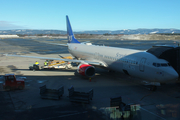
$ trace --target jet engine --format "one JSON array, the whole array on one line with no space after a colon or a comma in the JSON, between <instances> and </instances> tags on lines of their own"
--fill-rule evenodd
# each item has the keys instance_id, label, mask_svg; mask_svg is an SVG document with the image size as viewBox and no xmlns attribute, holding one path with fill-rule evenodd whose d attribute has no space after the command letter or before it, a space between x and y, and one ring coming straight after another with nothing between
<instances>
[{"instance_id":1,"label":"jet engine","mask_svg":"<svg viewBox=\"0 0 180 120\"><path fill-rule=\"evenodd\" d=\"M95 74L95 67L88 64L80 64L78 67L77 72L82 75L88 77L93 77Z\"/></svg>"}]
</instances>

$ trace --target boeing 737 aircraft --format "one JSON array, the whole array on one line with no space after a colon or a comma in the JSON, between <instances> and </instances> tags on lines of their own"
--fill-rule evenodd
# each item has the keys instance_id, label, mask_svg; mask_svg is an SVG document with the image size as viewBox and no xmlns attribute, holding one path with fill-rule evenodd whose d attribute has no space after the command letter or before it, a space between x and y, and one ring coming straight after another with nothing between
<instances>
[{"instance_id":1,"label":"boeing 737 aircraft","mask_svg":"<svg viewBox=\"0 0 180 120\"><path fill-rule=\"evenodd\" d=\"M91 77L95 76L95 66L101 67L106 69L123 73L135 77L137 77L143 80L147 80L153 82L163 82L171 80L176 80L178 77L178 73L169 64L166 60L157 58L157 57L150 53L143 51L136 50L130 49L120 48L104 46L93 45L88 43L80 43L74 36L70 23L68 16L66 16L67 27L68 43L64 46L67 46L69 51L71 55L78 59L74 60L64 59L58 58L54 58L38 57L32 56L10 55L7 56L13 56L26 57L43 59L60 60L80 63L77 69L78 73L84 76Z\"/></svg>"}]
</instances>

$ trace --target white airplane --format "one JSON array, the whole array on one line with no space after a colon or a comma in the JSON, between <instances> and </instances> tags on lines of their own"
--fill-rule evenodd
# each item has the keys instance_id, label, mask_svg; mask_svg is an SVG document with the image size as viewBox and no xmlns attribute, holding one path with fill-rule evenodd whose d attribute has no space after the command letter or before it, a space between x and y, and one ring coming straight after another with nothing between
<instances>
[{"instance_id":1,"label":"white airplane","mask_svg":"<svg viewBox=\"0 0 180 120\"><path fill-rule=\"evenodd\" d=\"M157 58L157 57L152 54L145 51L142 51L130 49L112 47L104 46L93 45L89 43L83 42L85 43L80 43L74 36L69 20L68 16L66 16L67 28L68 39L68 43L64 45L65 44L60 44L58 45L63 45L68 47L68 49L72 56L73 56L78 59L74 60L65 59L57 58L52 58L40 57L30 56L12 55L8 55L6 56L26 57L43 59L60 60L80 63L77 69L78 73L84 76L91 77L95 76L95 66L98 67L102 67L107 69L110 70L119 72L124 73L133 77L135 77L152 82L164 82L178 79L179 76L177 72L169 64L166 60Z\"/></svg>"}]
</instances>

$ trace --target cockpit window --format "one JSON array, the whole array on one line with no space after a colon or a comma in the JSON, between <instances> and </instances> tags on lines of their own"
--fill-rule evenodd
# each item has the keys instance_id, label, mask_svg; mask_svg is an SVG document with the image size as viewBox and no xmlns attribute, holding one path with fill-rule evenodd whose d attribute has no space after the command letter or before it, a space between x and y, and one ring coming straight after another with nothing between
<instances>
[{"instance_id":1,"label":"cockpit window","mask_svg":"<svg viewBox=\"0 0 180 120\"><path fill-rule=\"evenodd\" d=\"M160 63L157 63L157 67L160 67Z\"/></svg>"},{"instance_id":2,"label":"cockpit window","mask_svg":"<svg viewBox=\"0 0 180 120\"><path fill-rule=\"evenodd\" d=\"M168 66L171 66L170 62L169 64L168 62Z\"/></svg>"},{"instance_id":3,"label":"cockpit window","mask_svg":"<svg viewBox=\"0 0 180 120\"><path fill-rule=\"evenodd\" d=\"M164 67L169 65L165 63L161 63L161 66L165 66Z\"/></svg>"},{"instance_id":4,"label":"cockpit window","mask_svg":"<svg viewBox=\"0 0 180 120\"><path fill-rule=\"evenodd\" d=\"M171 65L168 63L153 63L153 66L158 67L166 67Z\"/></svg>"},{"instance_id":5,"label":"cockpit window","mask_svg":"<svg viewBox=\"0 0 180 120\"><path fill-rule=\"evenodd\" d=\"M156 66L156 63L153 63L153 66Z\"/></svg>"}]
</instances>

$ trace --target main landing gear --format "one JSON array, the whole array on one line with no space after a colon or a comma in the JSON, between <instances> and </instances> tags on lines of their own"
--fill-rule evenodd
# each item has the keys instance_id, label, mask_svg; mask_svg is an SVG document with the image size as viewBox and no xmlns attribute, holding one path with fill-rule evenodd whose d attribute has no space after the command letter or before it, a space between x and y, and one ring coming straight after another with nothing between
<instances>
[{"instance_id":1,"label":"main landing gear","mask_svg":"<svg viewBox=\"0 0 180 120\"><path fill-rule=\"evenodd\" d=\"M151 82L143 81L143 85L148 89L151 91L156 91L157 90L157 86L161 86L161 83L157 82Z\"/></svg>"}]
</instances>

